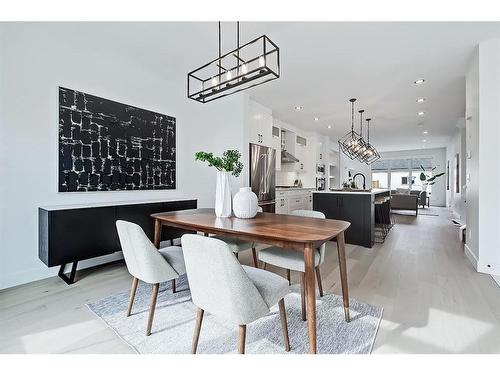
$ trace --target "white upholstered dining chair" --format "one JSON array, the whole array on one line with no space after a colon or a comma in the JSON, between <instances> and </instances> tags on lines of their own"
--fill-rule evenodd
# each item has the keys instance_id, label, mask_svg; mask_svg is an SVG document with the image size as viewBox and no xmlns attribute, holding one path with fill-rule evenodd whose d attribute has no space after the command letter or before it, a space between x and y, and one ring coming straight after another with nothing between
<instances>
[{"instance_id":1,"label":"white upholstered dining chair","mask_svg":"<svg viewBox=\"0 0 500 375\"><path fill-rule=\"evenodd\" d=\"M253 262L255 267L258 268L258 261L256 249L256 242L250 242L227 236L216 235L212 237L222 240L229 246L231 250L235 255L238 259L238 254L243 251L252 249ZM263 212L263 210L259 205L258 212Z\"/></svg>"},{"instance_id":2,"label":"white upholstered dining chair","mask_svg":"<svg viewBox=\"0 0 500 375\"><path fill-rule=\"evenodd\" d=\"M139 280L152 285L152 293L147 326L146 335L150 336L159 288L161 282L171 281L174 283L177 278L186 273L185 268L182 249L180 246L167 246L158 250L150 240L139 225L126 221L118 220L116 224L123 254L128 271L133 277L128 307L126 317L130 316Z\"/></svg>"},{"instance_id":3,"label":"white upholstered dining chair","mask_svg":"<svg viewBox=\"0 0 500 375\"><path fill-rule=\"evenodd\" d=\"M287 281L280 276L258 268L242 266L233 255L230 247L224 242L216 238L190 234L184 234L181 240L193 303L198 307L197 316L192 346L192 354L196 353L203 317L205 311L218 317L239 325L239 341L238 350L242 355L245 351L246 325L266 315L272 306L278 303L286 351L290 350L284 300L284 296L290 291Z\"/></svg>"},{"instance_id":4,"label":"white upholstered dining chair","mask_svg":"<svg viewBox=\"0 0 500 375\"><path fill-rule=\"evenodd\" d=\"M288 281L290 284L290 270L301 272L301 293L302 315L302 320L306 321L305 288L305 265L303 252L297 250L280 248L280 247L273 246L260 251L259 252L259 260L263 262L264 270L267 263L287 270L287 275ZM319 266L324 262L325 256L326 244L322 244L320 248L315 250L314 257L314 263L319 292L321 297L323 296L323 291ZM310 210L295 210L290 214L300 216L325 219L325 215L322 212Z\"/></svg>"}]
</instances>

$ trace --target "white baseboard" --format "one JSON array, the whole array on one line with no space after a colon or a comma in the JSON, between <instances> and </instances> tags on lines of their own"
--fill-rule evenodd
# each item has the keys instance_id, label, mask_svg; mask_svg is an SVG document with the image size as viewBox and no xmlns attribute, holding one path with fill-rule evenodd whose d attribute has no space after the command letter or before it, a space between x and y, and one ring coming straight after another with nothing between
<instances>
[{"instance_id":1,"label":"white baseboard","mask_svg":"<svg viewBox=\"0 0 500 375\"><path fill-rule=\"evenodd\" d=\"M40 267L36 267L14 273L0 275L0 290L36 281L56 276L58 273L59 267L54 267L48 268L40 262ZM102 264L108 263L113 261L123 259L123 256L121 252L116 252L116 253L81 261L78 264L77 270L88 268ZM69 265L67 268L66 272L68 272Z\"/></svg>"},{"instance_id":2,"label":"white baseboard","mask_svg":"<svg viewBox=\"0 0 500 375\"><path fill-rule=\"evenodd\" d=\"M478 260L474 253L471 250L466 243L464 247L464 252L467 258L471 263L473 266L475 270L477 270Z\"/></svg>"}]
</instances>

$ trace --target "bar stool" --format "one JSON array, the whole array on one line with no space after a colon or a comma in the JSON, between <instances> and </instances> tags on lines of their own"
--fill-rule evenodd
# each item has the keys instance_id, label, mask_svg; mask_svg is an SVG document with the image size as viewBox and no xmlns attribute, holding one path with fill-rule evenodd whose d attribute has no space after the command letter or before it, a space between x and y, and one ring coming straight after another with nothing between
<instances>
[{"instance_id":1,"label":"bar stool","mask_svg":"<svg viewBox=\"0 0 500 375\"><path fill-rule=\"evenodd\" d=\"M374 202L375 208L375 241L379 243L383 243L391 228L390 203L390 197L383 197L379 198L376 198Z\"/></svg>"}]
</instances>

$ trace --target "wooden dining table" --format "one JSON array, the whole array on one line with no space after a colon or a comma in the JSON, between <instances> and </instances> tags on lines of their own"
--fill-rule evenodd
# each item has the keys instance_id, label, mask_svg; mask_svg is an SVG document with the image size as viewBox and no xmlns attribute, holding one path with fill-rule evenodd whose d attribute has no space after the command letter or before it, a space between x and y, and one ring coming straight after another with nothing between
<instances>
[{"instance_id":1,"label":"wooden dining table","mask_svg":"<svg viewBox=\"0 0 500 375\"><path fill-rule=\"evenodd\" d=\"M201 232L206 235L215 234L268 245L276 246L286 249L295 249L303 252L305 265L306 307L309 341L309 353L316 353L317 349L316 328L316 304L314 251L324 243L335 238L337 244L339 265L345 320L349 323L349 302L345 250L344 232L351 224L345 221L269 213L258 213L256 217L251 219L240 219L235 217L223 218L216 217L213 209L194 209L152 214L155 222L154 244L159 249L163 225L187 230Z\"/></svg>"}]
</instances>

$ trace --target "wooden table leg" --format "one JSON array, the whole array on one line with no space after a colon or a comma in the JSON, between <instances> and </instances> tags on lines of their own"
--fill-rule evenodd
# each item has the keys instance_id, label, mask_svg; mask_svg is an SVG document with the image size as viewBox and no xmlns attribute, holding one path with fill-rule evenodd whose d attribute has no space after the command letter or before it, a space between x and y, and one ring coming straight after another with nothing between
<instances>
[{"instance_id":1,"label":"wooden table leg","mask_svg":"<svg viewBox=\"0 0 500 375\"><path fill-rule=\"evenodd\" d=\"M339 262L339 266L341 282L344 309L345 319L346 322L350 322L349 303L348 288L347 273L345 253L345 243L344 232L342 232L336 237L337 245Z\"/></svg>"},{"instance_id":2,"label":"wooden table leg","mask_svg":"<svg viewBox=\"0 0 500 375\"><path fill-rule=\"evenodd\" d=\"M304 250L306 295L306 309L308 326L309 344L309 353L315 354L317 349L316 328L316 313L315 278L314 255L313 244L306 244Z\"/></svg>"},{"instance_id":3,"label":"wooden table leg","mask_svg":"<svg viewBox=\"0 0 500 375\"><path fill-rule=\"evenodd\" d=\"M154 234L154 246L158 249L160 248L161 236L162 223L161 222L159 219L155 219Z\"/></svg>"}]
</instances>

